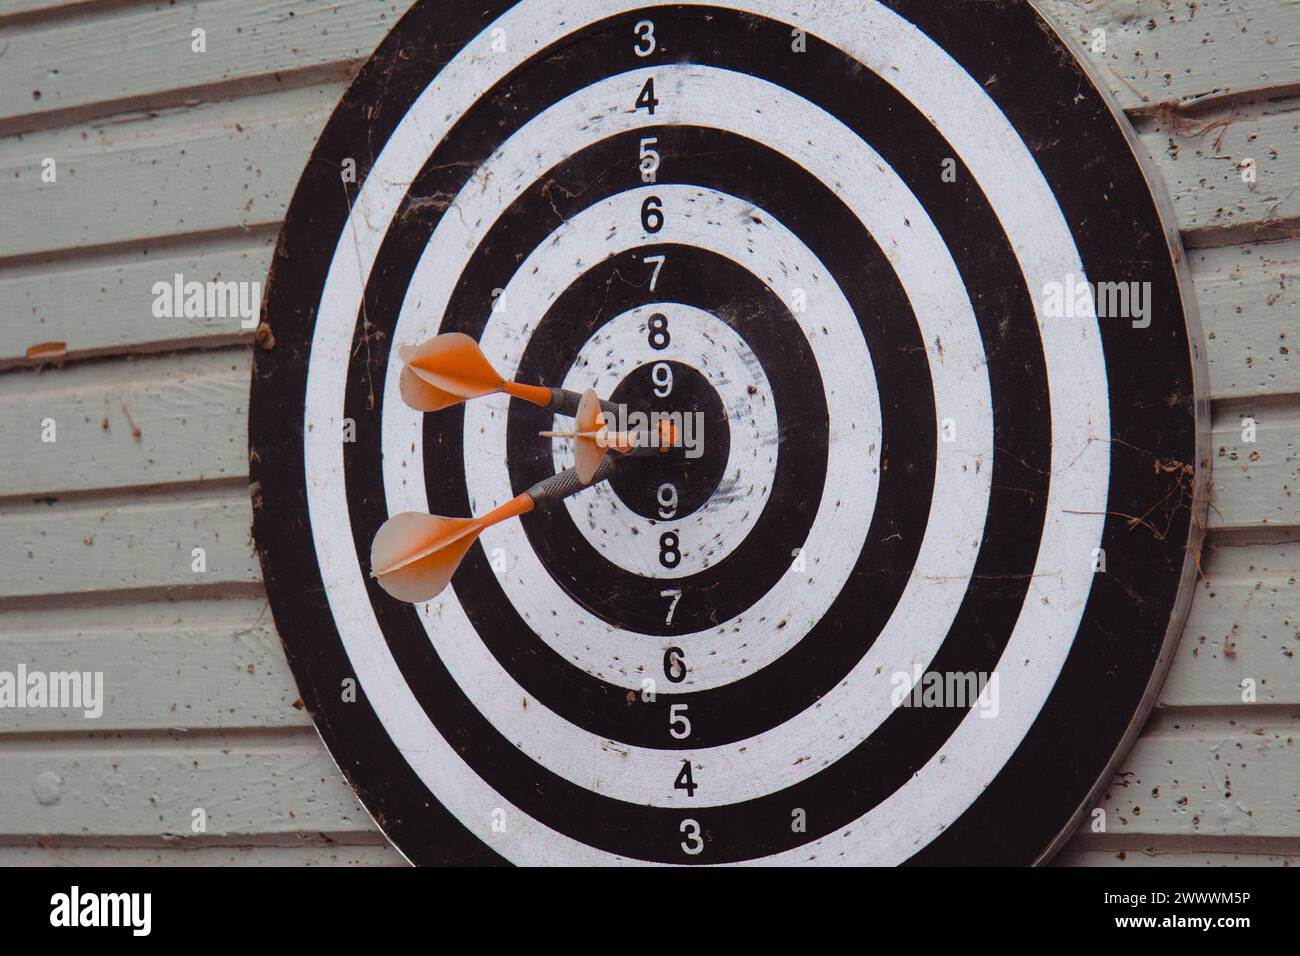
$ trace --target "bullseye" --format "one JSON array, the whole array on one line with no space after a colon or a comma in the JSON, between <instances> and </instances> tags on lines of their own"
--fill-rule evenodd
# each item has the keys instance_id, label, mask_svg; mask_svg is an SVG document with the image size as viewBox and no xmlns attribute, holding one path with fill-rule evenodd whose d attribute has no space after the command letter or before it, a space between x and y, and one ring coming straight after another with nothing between
<instances>
[{"instance_id":1,"label":"bullseye","mask_svg":"<svg viewBox=\"0 0 1300 956\"><path fill-rule=\"evenodd\" d=\"M670 423L683 430L682 444L648 460L641 469L623 471L611 481L611 489L627 507L646 518L662 520L690 516L718 492L729 456L728 418L721 399L702 374L679 362L657 362L637 368L611 392L611 400L622 407L639 410L662 406L671 393L671 411L661 407L650 413L671 416Z\"/></svg>"}]
</instances>

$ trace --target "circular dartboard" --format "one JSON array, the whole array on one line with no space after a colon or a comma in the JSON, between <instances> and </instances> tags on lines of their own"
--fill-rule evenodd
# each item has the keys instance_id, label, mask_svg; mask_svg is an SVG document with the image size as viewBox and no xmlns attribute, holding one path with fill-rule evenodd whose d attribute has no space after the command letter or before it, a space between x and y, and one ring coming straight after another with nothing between
<instances>
[{"instance_id":1,"label":"circular dartboard","mask_svg":"<svg viewBox=\"0 0 1300 956\"><path fill-rule=\"evenodd\" d=\"M1189 596L1204 488L1196 332L1176 242L1124 124L1068 47L1028 3L931 0L735 0L657 5L636 0L417 2L350 85L306 165L276 247L255 360L250 418L255 532L274 615L304 700L335 760L383 831L415 863L1029 863L1045 859L1078 825L1150 708ZM388 593L371 549L391 516L481 517L575 464L575 412L484 389L431 411L412 405L402 380L427 342L450 333L477 350L502 382L600 397L609 430L642 417L674 422L672 447L604 458L598 481L479 529L441 592L411 604Z\"/></svg>"}]
</instances>

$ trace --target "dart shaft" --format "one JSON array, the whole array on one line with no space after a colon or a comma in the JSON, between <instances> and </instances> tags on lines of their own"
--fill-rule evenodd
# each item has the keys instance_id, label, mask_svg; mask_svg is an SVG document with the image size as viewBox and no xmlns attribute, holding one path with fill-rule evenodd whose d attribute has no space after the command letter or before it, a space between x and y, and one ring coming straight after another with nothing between
<instances>
[{"instance_id":1,"label":"dart shaft","mask_svg":"<svg viewBox=\"0 0 1300 956\"><path fill-rule=\"evenodd\" d=\"M529 497L537 508L548 507L593 485L608 479L614 473L615 465L611 458L607 457L600 462L590 483L586 484L582 483L575 468L569 468L532 486L521 497Z\"/></svg>"},{"instance_id":2,"label":"dart shaft","mask_svg":"<svg viewBox=\"0 0 1300 956\"><path fill-rule=\"evenodd\" d=\"M517 496L509 501L477 519L475 535L483 529L511 518L520 516L532 510L535 506L535 500L529 492Z\"/></svg>"},{"instance_id":3,"label":"dart shaft","mask_svg":"<svg viewBox=\"0 0 1300 956\"><path fill-rule=\"evenodd\" d=\"M572 417L576 416L582 397L581 393L559 388L551 388L549 401L543 404L557 414ZM608 414L617 415L619 406L615 403L601 399L600 404L602 411Z\"/></svg>"}]
</instances>

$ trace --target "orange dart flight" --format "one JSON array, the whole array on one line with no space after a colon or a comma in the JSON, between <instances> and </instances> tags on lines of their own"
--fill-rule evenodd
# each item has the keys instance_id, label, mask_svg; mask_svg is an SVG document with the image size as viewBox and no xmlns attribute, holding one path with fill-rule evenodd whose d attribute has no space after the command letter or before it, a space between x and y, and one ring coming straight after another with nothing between
<instances>
[{"instance_id":1,"label":"orange dart flight","mask_svg":"<svg viewBox=\"0 0 1300 956\"><path fill-rule=\"evenodd\" d=\"M539 483L497 508L477 518L453 518L416 512L405 512L390 517L381 527L373 540L371 554L371 575L387 593L401 601L417 603L433 599L445 588L472 545L485 529L508 519L521 516L537 508L548 507L582 490L591 483L579 479L575 469L569 469ZM591 479L598 483L613 474L613 462L607 459L599 464Z\"/></svg>"},{"instance_id":2,"label":"orange dart flight","mask_svg":"<svg viewBox=\"0 0 1300 956\"><path fill-rule=\"evenodd\" d=\"M483 395L502 393L553 410L558 414L574 415L580 396L570 391L517 383L505 379L496 371L473 338L463 333L440 333L417 347L403 346L397 351L405 364L399 380L400 392L406 404L417 411L434 412ZM612 410L610 403L600 403Z\"/></svg>"},{"instance_id":3,"label":"orange dart flight","mask_svg":"<svg viewBox=\"0 0 1300 956\"><path fill-rule=\"evenodd\" d=\"M671 422L660 421L657 433L628 431L610 432L595 390L588 389L580 400L575 418L575 427L573 432L539 432L542 437L575 439L575 469L580 480L588 484L608 450L619 456L666 450L676 441L676 431Z\"/></svg>"}]
</instances>

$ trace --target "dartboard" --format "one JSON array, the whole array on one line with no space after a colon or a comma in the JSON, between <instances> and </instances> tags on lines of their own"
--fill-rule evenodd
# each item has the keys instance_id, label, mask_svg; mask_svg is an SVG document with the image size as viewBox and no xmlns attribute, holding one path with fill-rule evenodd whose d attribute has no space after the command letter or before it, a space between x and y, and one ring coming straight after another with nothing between
<instances>
[{"instance_id":1,"label":"dartboard","mask_svg":"<svg viewBox=\"0 0 1300 956\"><path fill-rule=\"evenodd\" d=\"M1196 329L1175 234L1124 123L1068 46L1028 3L930 0L712 0L658 5L637 0L448 0L415 4L348 87L306 165L276 245L255 355L250 417L255 538L274 615L303 699L334 759L379 826L410 861L423 864L1028 864L1044 860L1080 825L1152 703L1194 579L1205 475Z\"/></svg>"}]
</instances>

